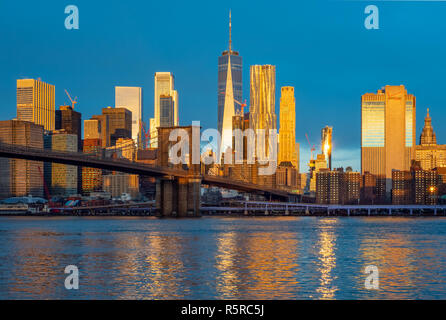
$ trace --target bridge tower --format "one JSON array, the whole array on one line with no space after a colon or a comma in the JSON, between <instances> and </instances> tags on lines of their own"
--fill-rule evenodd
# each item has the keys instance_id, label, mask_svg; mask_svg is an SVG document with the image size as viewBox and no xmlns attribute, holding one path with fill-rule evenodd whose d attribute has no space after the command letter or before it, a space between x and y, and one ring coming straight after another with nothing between
<instances>
[{"instance_id":1,"label":"bridge tower","mask_svg":"<svg viewBox=\"0 0 446 320\"><path fill-rule=\"evenodd\" d=\"M186 126L180 127L158 127L158 150L157 165L176 169L180 172L183 171L183 174L176 176L165 176L157 179L156 184L156 207L160 215L168 217L175 216L181 217L192 216L200 216L201 174L201 161L197 160L198 164L193 164L192 157L195 153L200 160L200 127L196 126ZM174 164L169 156L169 150L179 143L183 143L183 159L182 163ZM169 136L173 130L177 130L181 132L181 136L175 141L169 141ZM198 139L194 145L193 139Z\"/></svg>"}]
</instances>

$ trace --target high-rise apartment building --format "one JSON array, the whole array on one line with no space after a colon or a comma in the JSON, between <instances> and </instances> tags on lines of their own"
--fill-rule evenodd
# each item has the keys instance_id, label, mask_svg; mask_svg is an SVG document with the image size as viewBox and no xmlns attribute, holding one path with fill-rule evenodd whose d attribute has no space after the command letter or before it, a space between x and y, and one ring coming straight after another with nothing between
<instances>
[{"instance_id":1,"label":"high-rise apartment building","mask_svg":"<svg viewBox=\"0 0 446 320\"><path fill-rule=\"evenodd\" d=\"M232 39L231 34L232 30L231 13L229 14L229 43L228 50L225 50L218 59L218 130L223 137L223 131L224 121L226 118L226 128L228 129L233 116L239 111L241 111L241 106L234 101L241 103L243 98L242 93L242 58L237 51L232 50ZM230 142L226 141L224 145Z\"/></svg>"},{"instance_id":2,"label":"high-rise apartment building","mask_svg":"<svg viewBox=\"0 0 446 320\"><path fill-rule=\"evenodd\" d=\"M55 86L44 82L39 79L17 79L17 120L28 121L43 126L45 130L49 130L51 131L55 129Z\"/></svg>"},{"instance_id":3,"label":"high-rise apartment building","mask_svg":"<svg viewBox=\"0 0 446 320\"><path fill-rule=\"evenodd\" d=\"M18 196L26 196L30 195L39 197L43 197L43 180L42 178L44 170L43 162L19 159L0 158L0 198L4 198ZM43 126L26 121L11 120L0 121L0 141L1 143L38 148L43 148Z\"/></svg>"},{"instance_id":4,"label":"high-rise apartment building","mask_svg":"<svg viewBox=\"0 0 446 320\"><path fill-rule=\"evenodd\" d=\"M411 171L407 170L392 170L392 204L404 205L413 203L412 192L412 175Z\"/></svg>"},{"instance_id":5,"label":"high-rise apartment building","mask_svg":"<svg viewBox=\"0 0 446 320\"><path fill-rule=\"evenodd\" d=\"M178 92L174 88L174 77L172 73L168 72L156 72L154 80L154 116L153 131L154 135L150 137L153 141L151 143L151 147L158 147L157 137L157 133L156 128L160 126L161 118L161 107L160 109L161 96L171 96L173 103L173 110L174 126L179 126L179 109ZM151 131L152 133L152 126Z\"/></svg>"},{"instance_id":6,"label":"high-rise apartment building","mask_svg":"<svg viewBox=\"0 0 446 320\"><path fill-rule=\"evenodd\" d=\"M318 154L316 158L317 159L311 159L309 164L310 170L310 178L309 191L312 192L316 192L317 177L317 173L321 170L323 169L327 169L327 162L324 155L322 154Z\"/></svg>"},{"instance_id":7,"label":"high-rise apartment building","mask_svg":"<svg viewBox=\"0 0 446 320\"><path fill-rule=\"evenodd\" d=\"M331 171L332 167L332 138L333 128L328 126L327 126L322 129L321 134L321 151L324 155L328 164L328 167Z\"/></svg>"},{"instance_id":8,"label":"high-rise apartment building","mask_svg":"<svg viewBox=\"0 0 446 320\"><path fill-rule=\"evenodd\" d=\"M420 162L422 170L430 170L436 168L442 167L446 167L446 145L438 145L437 142L435 133L432 126L431 119L428 108L427 113L425 119L425 123L424 127L420 136L420 144L415 147L415 160Z\"/></svg>"},{"instance_id":9,"label":"high-rise apartment building","mask_svg":"<svg viewBox=\"0 0 446 320\"><path fill-rule=\"evenodd\" d=\"M278 161L279 165L283 162L289 162L296 168L298 168L298 153L297 146L295 140L295 106L294 87L288 87L281 87L280 110L280 118L279 141L279 150Z\"/></svg>"},{"instance_id":10,"label":"high-rise apartment building","mask_svg":"<svg viewBox=\"0 0 446 320\"><path fill-rule=\"evenodd\" d=\"M412 170L413 186L413 200L415 204L426 205L434 205L437 203L437 199L439 182L439 176L436 170L424 170L420 168Z\"/></svg>"},{"instance_id":11,"label":"high-rise apartment building","mask_svg":"<svg viewBox=\"0 0 446 320\"><path fill-rule=\"evenodd\" d=\"M142 144L143 140L142 131L143 112L142 87L133 87L115 86L115 108L123 107L131 111L132 115L131 133L131 137L135 142L138 148L142 148Z\"/></svg>"},{"instance_id":12,"label":"high-rise apartment building","mask_svg":"<svg viewBox=\"0 0 446 320\"><path fill-rule=\"evenodd\" d=\"M268 149L269 143L269 130L277 130L277 123L275 111L275 80L276 68L272 65L255 65L250 67L250 128L256 132L258 140L258 130L265 130L265 145L259 146L264 150L257 150L256 153L257 158L259 155L268 157L269 153Z\"/></svg>"},{"instance_id":13,"label":"high-rise apartment building","mask_svg":"<svg viewBox=\"0 0 446 320\"><path fill-rule=\"evenodd\" d=\"M131 138L132 134L132 112L126 108L120 107L114 108L108 107L102 109L102 115L108 116L109 125L110 145L112 146L116 144L116 140L120 138Z\"/></svg>"},{"instance_id":14,"label":"high-rise apartment building","mask_svg":"<svg viewBox=\"0 0 446 320\"><path fill-rule=\"evenodd\" d=\"M332 171L327 168L322 168L316 175L316 202L322 204L340 204L341 198L341 194L342 172L336 170Z\"/></svg>"},{"instance_id":15,"label":"high-rise apartment building","mask_svg":"<svg viewBox=\"0 0 446 320\"><path fill-rule=\"evenodd\" d=\"M361 176L359 172L355 172L348 170L344 172L342 168L340 169L331 170L327 168L322 168L316 175L316 202L323 204L358 204L360 197L360 190Z\"/></svg>"},{"instance_id":16,"label":"high-rise apartment building","mask_svg":"<svg viewBox=\"0 0 446 320\"><path fill-rule=\"evenodd\" d=\"M361 173L368 172L382 178L386 179L386 192L390 193L393 170L409 170L411 161L414 156L415 141L416 103L415 95L408 94L404 86L387 86L375 93L367 93L362 96L361 153Z\"/></svg>"}]
</instances>

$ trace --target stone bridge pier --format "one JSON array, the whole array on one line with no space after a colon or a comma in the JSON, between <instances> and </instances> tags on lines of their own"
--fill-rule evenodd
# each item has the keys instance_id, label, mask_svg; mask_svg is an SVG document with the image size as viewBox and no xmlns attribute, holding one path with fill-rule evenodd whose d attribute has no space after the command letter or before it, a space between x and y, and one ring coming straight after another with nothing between
<instances>
[{"instance_id":1,"label":"stone bridge pier","mask_svg":"<svg viewBox=\"0 0 446 320\"><path fill-rule=\"evenodd\" d=\"M180 170L185 173L180 176L168 176L157 178L156 183L156 207L160 216L173 217L200 216L201 178L201 164L192 164L192 155L194 151L200 154L199 143L195 146L192 142L193 133L198 132L198 139L200 139L200 127L187 126L185 127L158 127L158 148L157 165L169 167ZM186 153L184 157L186 163L173 164L169 156L169 150L179 143L184 143L182 151ZM169 137L173 129L182 130L186 134L174 141L169 141Z\"/></svg>"},{"instance_id":2,"label":"stone bridge pier","mask_svg":"<svg viewBox=\"0 0 446 320\"><path fill-rule=\"evenodd\" d=\"M156 187L156 206L158 211L161 216L172 217L200 216L200 200L201 178L199 177L194 178L172 177L157 178Z\"/></svg>"}]
</instances>

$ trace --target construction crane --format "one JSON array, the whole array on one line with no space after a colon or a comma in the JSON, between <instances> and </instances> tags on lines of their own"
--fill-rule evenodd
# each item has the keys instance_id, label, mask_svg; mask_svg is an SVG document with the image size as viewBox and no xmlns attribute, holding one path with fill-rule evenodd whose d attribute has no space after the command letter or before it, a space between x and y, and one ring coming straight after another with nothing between
<instances>
[{"instance_id":1,"label":"construction crane","mask_svg":"<svg viewBox=\"0 0 446 320\"><path fill-rule=\"evenodd\" d=\"M311 160L313 160L313 151L317 150L315 148L315 147L314 143L312 147L311 144L309 140L308 134L306 132L305 134L306 138L310 147L311 155Z\"/></svg>"},{"instance_id":2,"label":"construction crane","mask_svg":"<svg viewBox=\"0 0 446 320\"><path fill-rule=\"evenodd\" d=\"M235 103L238 103L236 104L240 105L241 109L241 113L243 117L244 114L244 107L246 107L247 106L246 99L245 99L244 103L242 103L235 99L233 99ZM221 94L225 95L225 91L220 91Z\"/></svg>"},{"instance_id":3,"label":"construction crane","mask_svg":"<svg viewBox=\"0 0 446 320\"><path fill-rule=\"evenodd\" d=\"M67 90L65 88L65 93L66 93L68 97L71 102L71 106L73 110L75 109L75 105L77 102L77 97L73 98L75 99L73 100Z\"/></svg>"},{"instance_id":4,"label":"construction crane","mask_svg":"<svg viewBox=\"0 0 446 320\"><path fill-rule=\"evenodd\" d=\"M146 131L145 127L144 126L142 121L140 119L140 130L144 136L145 140L144 138L145 143L144 145L144 149L147 149L150 137L150 128Z\"/></svg>"},{"instance_id":5,"label":"construction crane","mask_svg":"<svg viewBox=\"0 0 446 320\"><path fill-rule=\"evenodd\" d=\"M235 102L240 105L241 109L241 115L244 116L244 107L248 106L247 105L246 100L246 98L244 103L241 103L235 99L234 100Z\"/></svg>"}]
</instances>

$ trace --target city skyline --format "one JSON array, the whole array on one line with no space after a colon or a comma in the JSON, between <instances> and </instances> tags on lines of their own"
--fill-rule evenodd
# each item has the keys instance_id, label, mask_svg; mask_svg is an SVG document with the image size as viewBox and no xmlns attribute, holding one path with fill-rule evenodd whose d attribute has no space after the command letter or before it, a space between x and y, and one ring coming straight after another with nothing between
<instances>
[{"instance_id":1,"label":"city skyline","mask_svg":"<svg viewBox=\"0 0 446 320\"><path fill-rule=\"evenodd\" d=\"M106 38L96 46L106 49L105 60L100 64L96 53L88 57L72 44L81 41L81 48L91 46L102 26L103 20L93 21L88 9L97 6L80 1L79 6L82 18L80 29L71 33L57 24L58 6L45 5L40 10L32 4L20 10L25 18L32 14L41 17L44 9L47 15L54 15L54 25L44 21L35 28L14 30L18 35L31 32L37 42L41 37L38 32L51 36L60 52L35 52L37 58L29 60L23 46L11 37L8 26L13 22L10 17L3 18L4 42L12 50L0 54L4 75L0 81L0 91L8 107L2 108L1 117L6 120L15 117L15 94L11 88L15 86L15 80L24 77L43 80L56 86L56 106L70 104L64 93L65 88L80 99L75 108L87 119L101 108L114 105L114 86L141 86L145 92L144 110L146 126L153 115L153 73L160 70L169 70L176 75L176 87L182 96L182 124L189 124L194 120L201 120L203 128L217 127L217 57L227 46L228 11L232 8L233 39L238 51L243 53L244 62L243 83L249 84L248 65L269 63L277 66L277 88L288 85L296 88L296 138L301 150L301 168L304 169L309 158L309 148L304 135L308 132L311 143L319 143L319 130L326 125L333 126L336 133L333 138L333 167L350 165L356 170L360 170L360 133L358 96L377 89L387 84L394 85L404 84L408 91L417 96L419 109L416 135L417 139L423 127L423 111L429 106L440 145L446 136L446 131L438 123L445 113L442 109L445 99L442 95L440 76L445 61L440 58L446 49L442 46L438 47L423 38L438 37L444 27L438 26L427 35L415 32L420 25L416 23L401 27L395 22L396 10L384 4L382 14L388 18L382 28L387 30L366 31L358 21L363 11L362 4L325 4L335 10L314 11L306 18L303 12L314 9L315 4L304 4L301 10L286 13L274 24L266 24L255 20L255 15L268 15L267 4L261 2L249 11L247 5L231 3L219 6L199 24L195 22L182 30L174 29L180 41L175 45L150 31L150 25L143 28L141 17L137 10L112 4L106 10L111 17L118 17L119 10L133 14L135 23L121 19L109 26L113 35ZM138 54L113 50L115 40L137 25L142 27L124 43L138 45ZM347 40L357 39L354 50L349 53L337 50L322 55L318 49L335 43L330 38L334 33L343 35L334 48L351 48ZM408 19L418 12L435 15L434 7L421 6L416 9L406 5L401 5ZM419 42L425 46L413 54L407 50L403 53L399 51L410 35L412 42ZM199 35L208 41L204 43L193 41L193 46L185 45L189 38L181 39L183 33ZM383 57L375 46L364 51L365 46L381 43L388 48L385 63L379 63ZM172 13L179 23L184 22L181 4ZM336 116L337 111L345 113L347 119L352 119L352 125L346 128L344 120ZM15 4L1 4L3 12L18 10ZM9 64L4 63L11 54L20 56ZM335 14L344 14L346 19L339 24ZM284 42L293 33L299 41ZM139 4L138 9L151 8L152 4ZM202 22L207 24L206 30L197 29ZM305 36L303 25L308 25L309 34ZM47 42L43 41L36 46L43 49ZM265 47L265 35L272 43ZM248 89L242 98L249 100ZM276 90L276 101L279 101L280 91ZM283 34L270 38L281 29ZM181 53L182 59L175 59L176 53ZM343 73L341 77L338 65L342 65ZM65 67L73 72L60 72ZM320 25L320 30L313 30L315 25ZM324 95L320 94L320 87L324 87ZM317 44L314 39L315 35L320 37ZM355 82L345 82L356 77ZM278 7L271 14L284 8ZM394 35L401 35L397 42ZM277 48L281 50L271 50L266 47ZM63 61L55 55L64 56ZM335 57L340 63L334 64ZM293 28L283 29L286 25Z\"/></svg>"}]
</instances>

